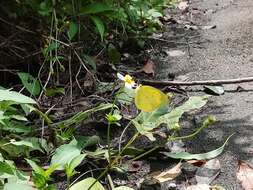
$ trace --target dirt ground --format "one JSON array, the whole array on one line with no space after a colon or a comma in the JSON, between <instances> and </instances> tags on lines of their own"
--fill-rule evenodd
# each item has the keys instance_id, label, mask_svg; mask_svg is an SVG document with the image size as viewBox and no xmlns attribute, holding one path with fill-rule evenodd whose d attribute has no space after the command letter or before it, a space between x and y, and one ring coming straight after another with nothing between
<instances>
[{"instance_id":1,"label":"dirt ground","mask_svg":"<svg viewBox=\"0 0 253 190\"><path fill-rule=\"evenodd\" d=\"M171 46L169 42L163 46L165 50L181 50L187 52L186 56L160 58L160 71L157 77L166 80L168 79L168 73L172 73L190 81L197 80L225 79L247 77L253 76L253 40L252 36L253 32L253 0L193 0L191 6L192 18L192 23L199 26L216 26L216 28L208 30L186 31L182 29L171 31L168 27L168 31L163 34L163 37L175 35L175 40L183 36L181 40L186 44L175 42L176 46ZM220 146L229 135L235 133L224 152L219 158L221 165L221 173L213 183L223 186L227 190L238 190L243 189L236 178L236 170L238 160L246 160L253 163L252 153L253 149L253 83L237 84L224 86L226 91L224 95L211 98L207 108L199 115L194 120L200 122L203 117L210 114L216 116L218 122L212 127L203 132L192 142L190 146L193 152L203 152L211 150ZM235 90L240 86L244 91Z\"/></svg>"}]
</instances>

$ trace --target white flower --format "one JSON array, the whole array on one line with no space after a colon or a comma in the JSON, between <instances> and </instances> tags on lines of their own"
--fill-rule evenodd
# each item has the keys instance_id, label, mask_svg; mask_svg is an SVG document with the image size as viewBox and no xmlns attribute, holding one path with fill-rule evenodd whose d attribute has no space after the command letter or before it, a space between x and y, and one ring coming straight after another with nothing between
<instances>
[{"instance_id":1,"label":"white flower","mask_svg":"<svg viewBox=\"0 0 253 190\"><path fill-rule=\"evenodd\" d=\"M136 86L136 84L132 77L129 75L128 74L124 76L122 74L118 73L117 72L117 76L120 80L125 82L125 87L131 89L135 88Z\"/></svg>"}]
</instances>

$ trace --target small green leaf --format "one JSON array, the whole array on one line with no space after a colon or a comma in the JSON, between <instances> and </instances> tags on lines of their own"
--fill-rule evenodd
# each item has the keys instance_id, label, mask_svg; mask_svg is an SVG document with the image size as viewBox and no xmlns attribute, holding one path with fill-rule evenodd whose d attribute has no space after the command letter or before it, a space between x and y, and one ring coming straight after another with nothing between
<instances>
[{"instance_id":1,"label":"small green leaf","mask_svg":"<svg viewBox=\"0 0 253 190\"><path fill-rule=\"evenodd\" d=\"M33 77L33 76L28 73L25 73L19 72L18 75L22 82L22 83L27 90L28 90L31 95L36 96L41 92L41 87L39 81Z\"/></svg>"},{"instance_id":2,"label":"small green leaf","mask_svg":"<svg viewBox=\"0 0 253 190\"><path fill-rule=\"evenodd\" d=\"M44 172L43 168L42 168L35 163L34 161L27 159L26 158L27 163L31 166L34 171L35 172L41 175L45 174L44 173Z\"/></svg>"},{"instance_id":3,"label":"small green leaf","mask_svg":"<svg viewBox=\"0 0 253 190\"><path fill-rule=\"evenodd\" d=\"M75 22L71 22L69 26L68 35L70 41L75 37L78 31L78 27L76 23Z\"/></svg>"},{"instance_id":4,"label":"small green leaf","mask_svg":"<svg viewBox=\"0 0 253 190\"><path fill-rule=\"evenodd\" d=\"M110 61L115 64L115 63L119 63L121 58L121 54L120 53L117 49L113 44L109 44L108 49L108 56Z\"/></svg>"},{"instance_id":5,"label":"small green leaf","mask_svg":"<svg viewBox=\"0 0 253 190\"><path fill-rule=\"evenodd\" d=\"M80 9L82 10L80 12L83 14L93 14L109 11L113 11L113 8L110 7L104 3L94 3L90 4Z\"/></svg>"},{"instance_id":6,"label":"small green leaf","mask_svg":"<svg viewBox=\"0 0 253 190\"><path fill-rule=\"evenodd\" d=\"M85 54L84 53L83 57L85 61L86 62L92 67L95 72L96 70L96 63L94 59L92 57Z\"/></svg>"},{"instance_id":7,"label":"small green leaf","mask_svg":"<svg viewBox=\"0 0 253 190\"><path fill-rule=\"evenodd\" d=\"M95 178L89 177L91 178L87 178L79 182L78 182L72 186L71 185L70 190L89 190L87 189L92 190L105 190L105 188L98 182L96 182L90 189L90 187L96 180Z\"/></svg>"},{"instance_id":8,"label":"small green leaf","mask_svg":"<svg viewBox=\"0 0 253 190\"><path fill-rule=\"evenodd\" d=\"M206 160L211 159L216 157L222 153L227 143L232 136L233 134L229 136L221 147L218 148L209 152L200 154L191 154L187 152L182 152L174 154L173 153L163 152L163 154L171 158L177 159L192 160L190 159L201 160Z\"/></svg>"},{"instance_id":9,"label":"small green leaf","mask_svg":"<svg viewBox=\"0 0 253 190\"><path fill-rule=\"evenodd\" d=\"M95 16L91 16L92 21L93 21L96 26L96 28L98 31L100 35L101 39L101 41L103 41L105 30L105 26L103 22L99 17Z\"/></svg>"},{"instance_id":10,"label":"small green leaf","mask_svg":"<svg viewBox=\"0 0 253 190\"><path fill-rule=\"evenodd\" d=\"M51 97L56 95L59 94L65 95L65 89L62 87L56 87L54 88L46 88L45 94L47 95L45 96Z\"/></svg>"},{"instance_id":11,"label":"small green leaf","mask_svg":"<svg viewBox=\"0 0 253 190\"><path fill-rule=\"evenodd\" d=\"M33 99L19 93L14 91L4 90L0 90L0 102L3 101L11 101L22 104L36 104L36 103Z\"/></svg>"}]
</instances>

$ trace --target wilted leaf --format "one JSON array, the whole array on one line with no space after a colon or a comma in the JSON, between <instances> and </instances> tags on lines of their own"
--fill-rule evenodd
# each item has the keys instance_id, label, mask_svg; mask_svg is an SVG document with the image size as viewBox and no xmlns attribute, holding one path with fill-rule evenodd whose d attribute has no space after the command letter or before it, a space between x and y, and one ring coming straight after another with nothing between
<instances>
[{"instance_id":1,"label":"wilted leaf","mask_svg":"<svg viewBox=\"0 0 253 190\"><path fill-rule=\"evenodd\" d=\"M202 29L203 30L215 29L216 27L216 25L210 25L208 26L203 26Z\"/></svg>"},{"instance_id":2,"label":"wilted leaf","mask_svg":"<svg viewBox=\"0 0 253 190\"><path fill-rule=\"evenodd\" d=\"M161 183L171 180L175 179L175 178L181 174L181 166L182 166L181 162L179 163L175 166L167 171L165 171L156 176L152 177L154 178L160 182Z\"/></svg>"},{"instance_id":3,"label":"wilted leaf","mask_svg":"<svg viewBox=\"0 0 253 190\"><path fill-rule=\"evenodd\" d=\"M207 93L217 95L221 95L225 93L223 92L225 92L223 87L221 86L204 86L204 89Z\"/></svg>"},{"instance_id":4,"label":"wilted leaf","mask_svg":"<svg viewBox=\"0 0 253 190\"><path fill-rule=\"evenodd\" d=\"M244 161L239 161L238 166L237 172L236 174L237 178L241 183L242 187L246 190L252 190L253 188L253 166L252 166L248 163Z\"/></svg>"},{"instance_id":5,"label":"wilted leaf","mask_svg":"<svg viewBox=\"0 0 253 190\"><path fill-rule=\"evenodd\" d=\"M154 77L155 73L155 65L153 61L152 60L148 60L145 64L144 67L139 71L141 72L145 72L147 74L152 74Z\"/></svg>"},{"instance_id":6,"label":"wilted leaf","mask_svg":"<svg viewBox=\"0 0 253 190\"><path fill-rule=\"evenodd\" d=\"M230 138L231 138L232 135L230 135L226 140L222 146L216 149L206 153L198 154L191 154L187 152L181 152L176 154L165 152L163 152L163 154L169 157L176 159L180 159L189 160L193 159L200 160L206 160L211 159L216 157L222 153L225 147L225 146Z\"/></svg>"},{"instance_id":7,"label":"wilted leaf","mask_svg":"<svg viewBox=\"0 0 253 190\"><path fill-rule=\"evenodd\" d=\"M185 55L185 52L184 52L180 50L172 50L170 51L166 51L167 54L172 57L176 57Z\"/></svg>"},{"instance_id":8,"label":"wilted leaf","mask_svg":"<svg viewBox=\"0 0 253 190\"><path fill-rule=\"evenodd\" d=\"M198 184L209 184L219 175L221 168L220 163L218 159L212 159L205 163L202 167L198 168L197 172L195 177Z\"/></svg>"},{"instance_id":9,"label":"wilted leaf","mask_svg":"<svg viewBox=\"0 0 253 190\"><path fill-rule=\"evenodd\" d=\"M95 183L92 187L91 189L90 186L97 180L94 178L90 177L78 182L72 186L71 186L69 190L89 190L87 189L92 190L105 190L105 188L98 182Z\"/></svg>"}]
</instances>

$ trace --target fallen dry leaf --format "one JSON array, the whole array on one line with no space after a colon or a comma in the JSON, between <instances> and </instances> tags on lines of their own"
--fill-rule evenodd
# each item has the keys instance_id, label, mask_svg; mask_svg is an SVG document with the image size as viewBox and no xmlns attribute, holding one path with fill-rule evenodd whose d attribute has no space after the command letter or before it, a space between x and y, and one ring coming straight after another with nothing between
<instances>
[{"instance_id":1,"label":"fallen dry leaf","mask_svg":"<svg viewBox=\"0 0 253 190\"><path fill-rule=\"evenodd\" d=\"M198 184L210 184L219 174L221 170L221 168L220 163L218 159L212 159L205 163L202 167L198 168L197 172L195 177Z\"/></svg>"},{"instance_id":2,"label":"fallen dry leaf","mask_svg":"<svg viewBox=\"0 0 253 190\"><path fill-rule=\"evenodd\" d=\"M215 29L216 27L216 25L212 25L208 26L204 26L203 25L202 30L206 30Z\"/></svg>"},{"instance_id":3,"label":"fallen dry leaf","mask_svg":"<svg viewBox=\"0 0 253 190\"><path fill-rule=\"evenodd\" d=\"M165 171L159 174L160 175L153 176L153 178L157 180L161 183L171 180L175 179L175 178L181 174L181 168L182 164L180 163L177 164L177 165L167 171Z\"/></svg>"},{"instance_id":4,"label":"fallen dry leaf","mask_svg":"<svg viewBox=\"0 0 253 190\"><path fill-rule=\"evenodd\" d=\"M241 182L242 187L246 190L253 190L253 167L248 163L244 161L239 161L238 163L238 167L236 175L238 180Z\"/></svg>"},{"instance_id":5,"label":"fallen dry leaf","mask_svg":"<svg viewBox=\"0 0 253 190\"><path fill-rule=\"evenodd\" d=\"M143 68L139 70L141 71L139 72L145 72L147 74L152 74L154 77L155 71L155 65L153 61L149 59L150 60L147 60Z\"/></svg>"},{"instance_id":6,"label":"fallen dry leaf","mask_svg":"<svg viewBox=\"0 0 253 190\"><path fill-rule=\"evenodd\" d=\"M170 51L166 51L167 54L172 57L176 57L185 55L185 52L184 52L180 50L172 50Z\"/></svg>"},{"instance_id":7,"label":"fallen dry leaf","mask_svg":"<svg viewBox=\"0 0 253 190\"><path fill-rule=\"evenodd\" d=\"M187 187L186 190L210 190L210 186L206 184L198 184L196 185L192 185Z\"/></svg>"},{"instance_id":8,"label":"fallen dry leaf","mask_svg":"<svg viewBox=\"0 0 253 190\"><path fill-rule=\"evenodd\" d=\"M187 160L186 162L191 164L195 166L199 166L199 167L206 163L208 161L204 160Z\"/></svg>"},{"instance_id":9,"label":"fallen dry leaf","mask_svg":"<svg viewBox=\"0 0 253 190\"><path fill-rule=\"evenodd\" d=\"M198 30L200 28L198 26L186 24L185 27L186 29L191 30Z\"/></svg>"},{"instance_id":10,"label":"fallen dry leaf","mask_svg":"<svg viewBox=\"0 0 253 190\"><path fill-rule=\"evenodd\" d=\"M181 11L186 11L184 10L188 9L189 5L187 1L183 1L178 4L178 9L183 10Z\"/></svg>"}]
</instances>

